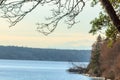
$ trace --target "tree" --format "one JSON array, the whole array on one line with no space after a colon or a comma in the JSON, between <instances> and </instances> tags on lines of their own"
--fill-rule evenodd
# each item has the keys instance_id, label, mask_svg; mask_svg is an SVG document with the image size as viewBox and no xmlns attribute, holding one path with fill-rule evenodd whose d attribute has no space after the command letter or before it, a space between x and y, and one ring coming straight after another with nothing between
<instances>
[{"instance_id":1,"label":"tree","mask_svg":"<svg viewBox=\"0 0 120 80\"><path fill-rule=\"evenodd\" d=\"M71 27L76 23L80 21L76 21L76 18L80 13L83 9L85 5L85 0L0 0L0 8L3 12L3 18L8 18L11 24L10 26L13 26L20 21L29 13L33 10L39 5L51 4L55 6L56 6L52 11L53 15L50 17L46 19L50 21L48 23L44 23L38 24L38 26L37 30L42 33L46 35L47 35L52 32L56 29L58 23L64 18L66 18L65 22L70 26L68 27ZM115 38L120 31L120 27L119 12L119 8L120 0L92 0L92 4L95 5L99 2L101 3L104 9L105 9L107 14L100 13L100 14L99 18L94 18L96 19L91 22L92 26L93 24L91 31L89 32L94 33L95 33L100 30L105 26L112 26L110 27L114 28L112 32L111 29L112 28L106 27L106 33L108 34L108 38L109 36L110 38L109 33L111 34L111 33L115 34ZM26 10L25 11L23 5L29 4L27 3L32 3L32 7ZM46 30L47 28L47 32Z\"/></svg>"},{"instance_id":2,"label":"tree","mask_svg":"<svg viewBox=\"0 0 120 80\"><path fill-rule=\"evenodd\" d=\"M91 53L91 59L90 63L87 68L87 71L90 75L100 77L101 75L100 62L100 58L99 60L101 52L102 39L100 35L97 37L97 41L92 45L92 53L91 51L92 55Z\"/></svg>"},{"instance_id":3,"label":"tree","mask_svg":"<svg viewBox=\"0 0 120 80\"><path fill-rule=\"evenodd\" d=\"M105 34L107 38L108 39L110 44L116 41L116 39L118 39L120 35L119 36L120 28L119 30L120 26L119 28L120 23L119 16L120 18L119 12L120 14L119 10L120 6L119 8L120 2L120 0L107 0L103 1L105 0L100 0L103 6L104 9L105 7L105 11L104 12L100 12L99 16L92 21L91 20L92 27L90 31L90 33L96 34L97 32L102 30L104 27L105 33ZM96 0L94 0L92 4L94 6L99 2Z\"/></svg>"},{"instance_id":4,"label":"tree","mask_svg":"<svg viewBox=\"0 0 120 80\"><path fill-rule=\"evenodd\" d=\"M103 6L111 19L115 27L116 27L119 32L120 32L120 22L119 18L116 13L112 5L109 0L100 0ZM110 0L113 2L115 0ZM120 3L120 0L116 0L119 1Z\"/></svg>"}]
</instances>

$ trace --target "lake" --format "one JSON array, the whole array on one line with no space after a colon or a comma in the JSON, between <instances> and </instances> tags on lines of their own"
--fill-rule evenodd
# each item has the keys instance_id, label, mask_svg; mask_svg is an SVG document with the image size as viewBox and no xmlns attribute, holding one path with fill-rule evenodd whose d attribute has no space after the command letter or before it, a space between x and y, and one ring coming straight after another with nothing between
<instances>
[{"instance_id":1,"label":"lake","mask_svg":"<svg viewBox=\"0 0 120 80\"><path fill-rule=\"evenodd\" d=\"M63 62L47 61L35 61L19 60L0 60L0 80L92 80L92 79L83 75L70 73L66 71L68 69L73 66L72 65L70 62ZM79 62L75 63L75 64L83 66L85 66L89 63L82 62Z\"/></svg>"}]
</instances>

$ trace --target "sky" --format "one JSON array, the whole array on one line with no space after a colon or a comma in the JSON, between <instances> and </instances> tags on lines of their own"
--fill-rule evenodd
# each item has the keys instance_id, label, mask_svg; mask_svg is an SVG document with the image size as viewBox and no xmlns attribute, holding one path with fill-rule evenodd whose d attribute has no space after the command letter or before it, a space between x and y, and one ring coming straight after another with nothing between
<instances>
[{"instance_id":1,"label":"sky","mask_svg":"<svg viewBox=\"0 0 120 80\"><path fill-rule=\"evenodd\" d=\"M96 41L97 34L96 36L92 36L94 35L88 33L91 28L90 21L97 17L101 9L99 5L94 7L90 7L90 2L87 2L87 3L83 10L78 17L78 18L80 21L81 22L77 24L72 27L73 28L68 29L66 24L62 21L59 23L55 31L47 36L43 35L43 34L36 31L37 26L36 24L37 22L41 23L45 21L44 19L49 16L51 12L50 11L50 7L48 6L39 6L34 10L32 12L25 16L23 20L18 23L14 26L10 28L9 27L10 24L9 23L7 20L7 19L0 18L0 45L9 46L20 46L25 47L40 48L44 48L67 49L75 49L79 50L84 49L91 49L92 44Z\"/></svg>"}]
</instances>

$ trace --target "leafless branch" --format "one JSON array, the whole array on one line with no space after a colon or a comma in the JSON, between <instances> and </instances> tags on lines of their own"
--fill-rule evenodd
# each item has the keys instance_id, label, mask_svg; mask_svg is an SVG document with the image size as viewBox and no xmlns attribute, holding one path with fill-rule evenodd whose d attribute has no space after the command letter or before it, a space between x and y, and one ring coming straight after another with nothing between
<instances>
[{"instance_id":1,"label":"leafless branch","mask_svg":"<svg viewBox=\"0 0 120 80\"><path fill-rule=\"evenodd\" d=\"M85 5L85 4L84 0L0 0L0 9L3 13L2 18L7 18L11 25L10 26L10 27L15 25L20 21L29 13L35 9L38 5L42 5L49 4L49 3L53 5L54 6L56 7L50 11L52 11L52 16L45 19L48 20L48 23L39 23L37 24L38 28L37 26L37 31L38 31L46 35L47 35L54 31L56 28L59 22L64 18L65 18L65 22L69 25L69 29L71 27L79 21L76 21L76 18L83 9ZM26 9L25 8L24 6L30 4L32 5Z\"/></svg>"}]
</instances>

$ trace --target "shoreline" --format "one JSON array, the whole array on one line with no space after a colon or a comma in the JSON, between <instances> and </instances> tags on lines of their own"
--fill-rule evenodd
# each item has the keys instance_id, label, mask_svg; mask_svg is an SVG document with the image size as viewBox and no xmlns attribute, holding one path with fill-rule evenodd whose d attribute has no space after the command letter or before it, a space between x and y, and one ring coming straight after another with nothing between
<instances>
[{"instance_id":1,"label":"shoreline","mask_svg":"<svg viewBox=\"0 0 120 80\"><path fill-rule=\"evenodd\" d=\"M100 77L90 76L90 74L82 74L85 76L89 77L93 79L97 79L96 80L98 79L99 80L106 80L105 77ZM108 79L107 78L107 80L108 80ZM109 78L109 80L110 80L110 79Z\"/></svg>"},{"instance_id":2,"label":"shoreline","mask_svg":"<svg viewBox=\"0 0 120 80\"><path fill-rule=\"evenodd\" d=\"M85 73L86 68L79 67L79 69L75 68L71 68L67 70L68 72L72 73L83 74L81 75L86 76L96 80L110 80L112 79L107 79L104 77L100 77L92 76L89 74Z\"/></svg>"}]
</instances>

